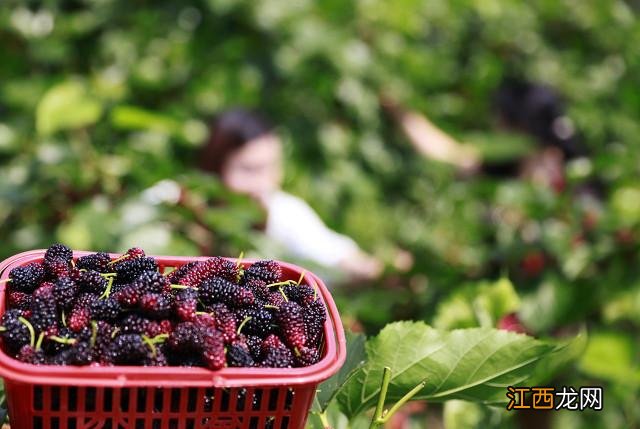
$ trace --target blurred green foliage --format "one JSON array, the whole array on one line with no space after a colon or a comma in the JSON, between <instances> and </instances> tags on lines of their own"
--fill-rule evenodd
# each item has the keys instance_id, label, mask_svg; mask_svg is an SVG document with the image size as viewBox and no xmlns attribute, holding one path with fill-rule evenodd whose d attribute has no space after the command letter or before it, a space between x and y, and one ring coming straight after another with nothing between
<instances>
[{"instance_id":1,"label":"blurred green foliage","mask_svg":"<svg viewBox=\"0 0 640 429\"><path fill-rule=\"evenodd\" d=\"M605 411L597 415L575 414L558 418L557 426L610 427L638 425L638 334L640 303L638 248L640 221L640 25L637 1L557 0L356 1L208 0L196 1L48 0L28 2L4 0L0 8L0 232L3 239L0 257L62 241L75 248L121 251L135 243L156 254L237 254L242 250L260 251L261 236L254 227L264 221L264 213L244 198L227 193L213 178L194 171L199 146L207 137L207 121L219 110L238 105L260 108L280 126L288 156L286 189L310 202L331 227L353 236L363 247L390 263L398 247L412 252L416 264L407 274L390 273L374 288L336 292L345 321L358 320L371 333L395 318L421 319L443 328L491 324L504 313L518 310L526 325L537 335L553 335L584 322L598 331L579 366L563 374L558 383L581 385L604 384L607 394ZM568 165L569 188L561 194L513 180L498 181L481 176L460 181L449 167L417 157L379 103L382 92L425 114L457 138L477 146L488 159L507 159L531 149L530 140L500 131L491 109L491 94L505 74L515 74L552 85L567 97L569 112L592 155ZM606 190L600 201L575 197L573 190L596 178ZM526 259L542 254L543 266L533 273L525 269ZM601 366L605 358L616 368Z\"/></svg>"}]
</instances>

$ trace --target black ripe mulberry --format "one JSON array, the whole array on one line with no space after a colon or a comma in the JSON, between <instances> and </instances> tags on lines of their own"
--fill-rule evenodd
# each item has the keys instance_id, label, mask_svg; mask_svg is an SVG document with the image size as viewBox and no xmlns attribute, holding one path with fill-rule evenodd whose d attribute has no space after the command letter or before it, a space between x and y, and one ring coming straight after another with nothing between
<instances>
[{"instance_id":1,"label":"black ripe mulberry","mask_svg":"<svg viewBox=\"0 0 640 429\"><path fill-rule=\"evenodd\" d=\"M108 264L112 261L108 253L100 252L80 257L77 261L75 266L79 269L84 269L89 271L93 270L102 273L106 273L109 269Z\"/></svg>"},{"instance_id":2,"label":"black ripe mulberry","mask_svg":"<svg viewBox=\"0 0 640 429\"><path fill-rule=\"evenodd\" d=\"M31 322L37 332L56 330L58 323L58 315L56 302L56 298L54 292L54 285L45 281L33 294ZM72 305L73 300L69 301Z\"/></svg>"},{"instance_id":3,"label":"black ripe mulberry","mask_svg":"<svg viewBox=\"0 0 640 429\"><path fill-rule=\"evenodd\" d=\"M227 352L227 362L230 367L251 367L255 366L255 362L251 354L248 349L237 344L233 344L228 347Z\"/></svg>"},{"instance_id":4,"label":"black ripe mulberry","mask_svg":"<svg viewBox=\"0 0 640 429\"><path fill-rule=\"evenodd\" d=\"M143 273L147 271L158 271L158 265L155 259L150 257L140 257L142 258L127 259L114 264L114 270L117 274L117 281L120 283L127 283L132 281L137 278Z\"/></svg>"},{"instance_id":5,"label":"black ripe mulberry","mask_svg":"<svg viewBox=\"0 0 640 429\"><path fill-rule=\"evenodd\" d=\"M317 298L317 294L313 287L305 284L303 285L286 285L283 289L284 293L288 299L294 301L303 306L308 304L313 301Z\"/></svg>"},{"instance_id":6,"label":"black ripe mulberry","mask_svg":"<svg viewBox=\"0 0 640 429\"><path fill-rule=\"evenodd\" d=\"M116 337L112 342L110 346L110 361L118 365L139 365L143 363L149 352L149 348L142 338L142 336L137 334L124 334Z\"/></svg>"},{"instance_id":7,"label":"black ripe mulberry","mask_svg":"<svg viewBox=\"0 0 640 429\"><path fill-rule=\"evenodd\" d=\"M261 337L265 337L273 331L273 327L275 323L275 319L272 312L265 308L253 308L251 309L242 309L236 312L238 325L240 325L245 319L246 321L242 328L242 333L249 335L256 335Z\"/></svg>"},{"instance_id":8,"label":"black ripe mulberry","mask_svg":"<svg viewBox=\"0 0 640 429\"><path fill-rule=\"evenodd\" d=\"M59 243L57 243L50 246L46 251L43 259L47 262L59 259L69 263L71 262L73 255L72 250L68 247Z\"/></svg>"},{"instance_id":9,"label":"black ripe mulberry","mask_svg":"<svg viewBox=\"0 0 640 429\"><path fill-rule=\"evenodd\" d=\"M320 360L320 354L318 348L301 347L298 351L295 356L295 361L297 366L304 367L312 365L316 363Z\"/></svg>"},{"instance_id":10,"label":"black ripe mulberry","mask_svg":"<svg viewBox=\"0 0 640 429\"><path fill-rule=\"evenodd\" d=\"M15 354L24 346L30 344L31 340L31 334L26 324L21 321L21 311L17 309L8 309L2 317L1 321L3 329L2 336L4 344L11 352Z\"/></svg>"},{"instance_id":11,"label":"black ripe mulberry","mask_svg":"<svg viewBox=\"0 0 640 429\"><path fill-rule=\"evenodd\" d=\"M279 282L282 276L282 271L280 265L276 261L270 260L262 260L254 263L247 269L244 272L244 276L246 280L257 279L262 280L268 284L276 283Z\"/></svg>"},{"instance_id":12,"label":"black ripe mulberry","mask_svg":"<svg viewBox=\"0 0 640 429\"><path fill-rule=\"evenodd\" d=\"M90 306L91 316L92 320L100 320L109 322L113 322L117 320L121 313L122 309L118 301L113 298L109 298L105 299L98 299L92 302Z\"/></svg>"},{"instance_id":13,"label":"black ripe mulberry","mask_svg":"<svg viewBox=\"0 0 640 429\"><path fill-rule=\"evenodd\" d=\"M95 294L100 295L105 292L108 283L106 279L97 271L93 270L88 270L80 273L76 282L80 288L81 292L86 292Z\"/></svg>"},{"instance_id":14,"label":"black ripe mulberry","mask_svg":"<svg viewBox=\"0 0 640 429\"><path fill-rule=\"evenodd\" d=\"M320 299L312 302L303 308L303 319L304 319L307 341L307 345L311 346L320 347L324 331L324 324L327 318L326 309L322 301Z\"/></svg>"},{"instance_id":15,"label":"black ripe mulberry","mask_svg":"<svg viewBox=\"0 0 640 429\"><path fill-rule=\"evenodd\" d=\"M79 292L79 287L74 281L67 277L62 277L54 283L53 293L56 301L60 307L66 310L70 310L73 305L75 298Z\"/></svg>"},{"instance_id":16,"label":"black ripe mulberry","mask_svg":"<svg viewBox=\"0 0 640 429\"><path fill-rule=\"evenodd\" d=\"M38 263L32 263L24 266L13 268L8 275L11 280L11 290L27 293L32 293L40 284L44 280L45 272L43 265Z\"/></svg>"},{"instance_id":17,"label":"black ripe mulberry","mask_svg":"<svg viewBox=\"0 0 640 429\"><path fill-rule=\"evenodd\" d=\"M243 307L252 305L255 300L253 293L249 290L222 278L214 277L204 281L200 285L198 292L200 300L206 305L217 303L223 303L232 307Z\"/></svg>"},{"instance_id":18,"label":"black ripe mulberry","mask_svg":"<svg viewBox=\"0 0 640 429\"><path fill-rule=\"evenodd\" d=\"M264 358L261 363L261 366L265 367L282 368L286 368L294 366L294 360L293 355L289 349L283 345L279 347L271 348L264 353Z\"/></svg>"},{"instance_id":19,"label":"black ripe mulberry","mask_svg":"<svg viewBox=\"0 0 640 429\"><path fill-rule=\"evenodd\" d=\"M139 275L139 276L133 284L140 290L146 293L163 293L171 291L170 284L167 278L157 271L145 271Z\"/></svg>"}]
</instances>

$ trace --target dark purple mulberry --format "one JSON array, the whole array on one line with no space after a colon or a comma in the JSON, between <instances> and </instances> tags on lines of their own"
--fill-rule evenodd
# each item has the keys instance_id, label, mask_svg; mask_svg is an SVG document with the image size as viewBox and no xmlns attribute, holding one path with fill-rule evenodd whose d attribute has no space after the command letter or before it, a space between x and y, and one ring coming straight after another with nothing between
<instances>
[{"instance_id":1,"label":"dark purple mulberry","mask_svg":"<svg viewBox=\"0 0 640 429\"><path fill-rule=\"evenodd\" d=\"M117 300L113 298L109 298L107 299L100 299L96 300L92 303L90 307L91 313L91 318L95 320L101 320L109 322L114 322L120 315L122 308Z\"/></svg>"},{"instance_id":2,"label":"dark purple mulberry","mask_svg":"<svg viewBox=\"0 0 640 429\"><path fill-rule=\"evenodd\" d=\"M114 270L117 274L117 281L120 283L128 283L139 277L143 273L147 271L158 271L158 265L155 259L150 257L143 257L141 258L127 259L113 265Z\"/></svg>"},{"instance_id":3,"label":"dark purple mulberry","mask_svg":"<svg viewBox=\"0 0 640 429\"><path fill-rule=\"evenodd\" d=\"M320 299L312 302L305 307L303 307L303 316L307 341L307 345L319 348L322 341L324 330L324 324L327 317L325 305Z\"/></svg>"},{"instance_id":4,"label":"dark purple mulberry","mask_svg":"<svg viewBox=\"0 0 640 429\"><path fill-rule=\"evenodd\" d=\"M8 309L2 317L1 322L4 329L2 333L3 342L9 351L14 354L18 352L23 346L28 345L31 341L31 335L27 325L20 320L21 315L21 311L17 309Z\"/></svg>"},{"instance_id":5,"label":"dark purple mulberry","mask_svg":"<svg viewBox=\"0 0 640 429\"><path fill-rule=\"evenodd\" d=\"M111 258L108 253L100 252L80 257L77 261L75 266L79 269L84 269L89 271L93 270L98 272L103 273L109 272L108 264L111 262Z\"/></svg>"},{"instance_id":6,"label":"dark purple mulberry","mask_svg":"<svg viewBox=\"0 0 640 429\"><path fill-rule=\"evenodd\" d=\"M43 265L36 263L32 263L24 266L13 268L9 273L9 277L11 280L11 289L14 291L18 291L26 293L32 293L40 284L44 280L45 272Z\"/></svg>"},{"instance_id":7,"label":"dark purple mulberry","mask_svg":"<svg viewBox=\"0 0 640 429\"><path fill-rule=\"evenodd\" d=\"M45 261L52 261L58 259L62 260L68 263L72 261L73 254L72 250L68 247L64 245L59 243L55 243L48 248L45 253L44 258Z\"/></svg>"},{"instance_id":8,"label":"dark purple mulberry","mask_svg":"<svg viewBox=\"0 0 640 429\"><path fill-rule=\"evenodd\" d=\"M31 322L37 332L56 330L58 326L58 314L56 300L54 293L54 285L50 283L46 282L34 292L31 310ZM73 305L73 299L69 302Z\"/></svg>"},{"instance_id":9,"label":"dark purple mulberry","mask_svg":"<svg viewBox=\"0 0 640 429\"><path fill-rule=\"evenodd\" d=\"M142 313L149 317L157 319L162 319L168 317L171 313L173 309L173 295L166 293L147 293L140 298L139 305L142 311Z\"/></svg>"},{"instance_id":10,"label":"dark purple mulberry","mask_svg":"<svg viewBox=\"0 0 640 429\"><path fill-rule=\"evenodd\" d=\"M241 309L236 312L237 319L237 324L239 325L247 318L249 318L242 327L242 333L264 337L270 334L273 330L275 320L272 312L265 308L254 308L250 309Z\"/></svg>"},{"instance_id":11,"label":"dark purple mulberry","mask_svg":"<svg viewBox=\"0 0 640 429\"><path fill-rule=\"evenodd\" d=\"M59 307L66 310L70 310L74 303L76 297L79 292L79 288L76 283L67 277L62 277L54 283L53 293L57 302Z\"/></svg>"},{"instance_id":12,"label":"dark purple mulberry","mask_svg":"<svg viewBox=\"0 0 640 429\"><path fill-rule=\"evenodd\" d=\"M251 367L255 366L255 362L248 349L236 344L233 344L228 347L227 354L227 362L230 367Z\"/></svg>"},{"instance_id":13,"label":"dark purple mulberry","mask_svg":"<svg viewBox=\"0 0 640 429\"><path fill-rule=\"evenodd\" d=\"M256 299L251 291L219 277L215 277L201 282L198 292L200 300L206 305L217 303L222 303L234 307L243 307L252 305Z\"/></svg>"},{"instance_id":14,"label":"dark purple mulberry","mask_svg":"<svg viewBox=\"0 0 640 429\"><path fill-rule=\"evenodd\" d=\"M132 283L137 289L146 293L163 293L171 291L170 284L167 278L164 277L160 272L156 271L145 271L139 275L137 279Z\"/></svg>"},{"instance_id":15,"label":"dark purple mulberry","mask_svg":"<svg viewBox=\"0 0 640 429\"><path fill-rule=\"evenodd\" d=\"M148 356L149 348L140 335L136 334L125 334L118 336L112 341L109 352L111 357L110 361L117 365L141 365Z\"/></svg>"},{"instance_id":16,"label":"dark purple mulberry","mask_svg":"<svg viewBox=\"0 0 640 429\"><path fill-rule=\"evenodd\" d=\"M88 270L90 271L81 272L76 282L82 292L87 292L95 294L100 295L104 293L107 287L108 282L99 272L92 270Z\"/></svg>"},{"instance_id":17,"label":"dark purple mulberry","mask_svg":"<svg viewBox=\"0 0 640 429\"><path fill-rule=\"evenodd\" d=\"M282 346L268 349L264 354L264 358L261 363L261 367L286 368L292 367L294 363L293 355L287 347Z\"/></svg>"},{"instance_id":18,"label":"dark purple mulberry","mask_svg":"<svg viewBox=\"0 0 640 429\"><path fill-rule=\"evenodd\" d=\"M244 272L244 276L246 280L257 279L264 281L266 284L279 283L282 276L282 271L280 265L276 261L270 260L262 260L254 263L247 269Z\"/></svg>"}]
</instances>

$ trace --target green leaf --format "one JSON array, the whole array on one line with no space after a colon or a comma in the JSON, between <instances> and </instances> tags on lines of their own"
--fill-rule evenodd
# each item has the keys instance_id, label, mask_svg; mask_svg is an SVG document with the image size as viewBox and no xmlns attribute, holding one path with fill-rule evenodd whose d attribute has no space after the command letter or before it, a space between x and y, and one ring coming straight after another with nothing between
<instances>
[{"instance_id":1,"label":"green leaf","mask_svg":"<svg viewBox=\"0 0 640 429\"><path fill-rule=\"evenodd\" d=\"M115 107L111 114L111 122L117 129L132 130L143 130L154 131L174 135L179 134L182 129L181 123L175 119L169 116L160 113L147 110L133 106L124 105Z\"/></svg>"},{"instance_id":2,"label":"green leaf","mask_svg":"<svg viewBox=\"0 0 640 429\"><path fill-rule=\"evenodd\" d=\"M640 386L640 365L637 359L639 348L633 339L622 333L605 331L592 334L590 338L583 356L579 363L580 369L588 375L613 382L635 386Z\"/></svg>"},{"instance_id":3,"label":"green leaf","mask_svg":"<svg viewBox=\"0 0 640 429\"><path fill-rule=\"evenodd\" d=\"M474 327L478 326L489 327L495 326L497 321L506 314L517 311L520 305L520 300L511 281L507 278L503 277L494 282L481 282L470 285L455 292L439 305L433 324L437 328L445 329Z\"/></svg>"},{"instance_id":4,"label":"green leaf","mask_svg":"<svg viewBox=\"0 0 640 429\"><path fill-rule=\"evenodd\" d=\"M313 406L313 410L319 412L324 412L339 390L349 379L365 362L366 357L365 348L365 335L358 333L346 332L347 348L347 357L345 362L340 371L320 385L317 391Z\"/></svg>"},{"instance_id":5,"label":"green leaf","mask_svg":"<svg viewBox=\"0 0 640 429\"><path fill-rule=\"evenodd\" d=\"M554 378L564 370L578 361L584 353L588 342L588 335L586 327L582 326L576 334L569 338L559 339L555 338L552 340L556 345L555 350L542 358L536 365L535 372L529 380L531 385L542 386L548 385Z\"/></svg>"},{"instance_id":6,"label":"green leaf","mask_svg":"<svg viewBox=\"0 0 640 429\"><path fill-rule=\"evenodd\" d=\"M36 129L42 135L49 135L61 130L81 128L93 124L100 118L103 109L100 101L90 95L86 87L81 81L71 80L56 85L48 90L39 102L36 111Z\"/></svg>"},{"instance_id":7,"label":"green leaf","mask_svg":"<svg viewBox=\"0 0 640 429\"><path fill-rule=\"evenodd\" d=\"M505 395L507 386L523 382L533 371L535 363L553 350L554 346L524 335L495 329L479 328L444 331L434 329L421 322L397 322L386 326L378 336L367 342L366 348L368 359L367 364L352 375L337 396L343 412L349 416L354 416L372 407L378 399L383 368L387 365L393 371L386 402L395 402L420 382L426 379L426 387L413 398L443 401L456 398L488 403L504 403L507 399Z\"/></svg>"}]
</instances>

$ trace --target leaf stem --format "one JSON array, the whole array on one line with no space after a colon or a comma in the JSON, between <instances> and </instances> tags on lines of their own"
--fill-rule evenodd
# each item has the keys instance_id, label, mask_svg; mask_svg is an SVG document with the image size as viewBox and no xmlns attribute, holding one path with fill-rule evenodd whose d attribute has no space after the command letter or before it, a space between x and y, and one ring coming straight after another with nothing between
<instances>
[{"instance_id":1,"label":"leaf stem","mask_svg":"<svg viewBox=\"0 0 640 429\"><path fill-rule=\"evenodd\" d=\"M317 414L319 417L324 429L331 429L331 428L326 412L322 412Z\"/></svg>"},{"instance_id":2,"label":"leaf stem","mask_svg":"<svg viewBox=\"0 0 640 429\"><path fill-rule=\"evenodd\" d=\"M380 394L379 393L378 401L369 429L376 429L382 422L382 416L387 393L390 380L391 376L391 371L390 367L384 367L383 371Z\"/></svg>"},{"instance_id":3,"label":"leaf stem","mask_svg":"<svg viewBox=\"0 0 640 429\"><path fill-rule=\"evenodd\" d=\"M382 421L383 423L387 423L391 416L396 412L407 402L421 390L423 389L426 384L426 379L422 381L406 394L387 411L383 414Z\"/></svg>"}]
</instances>

